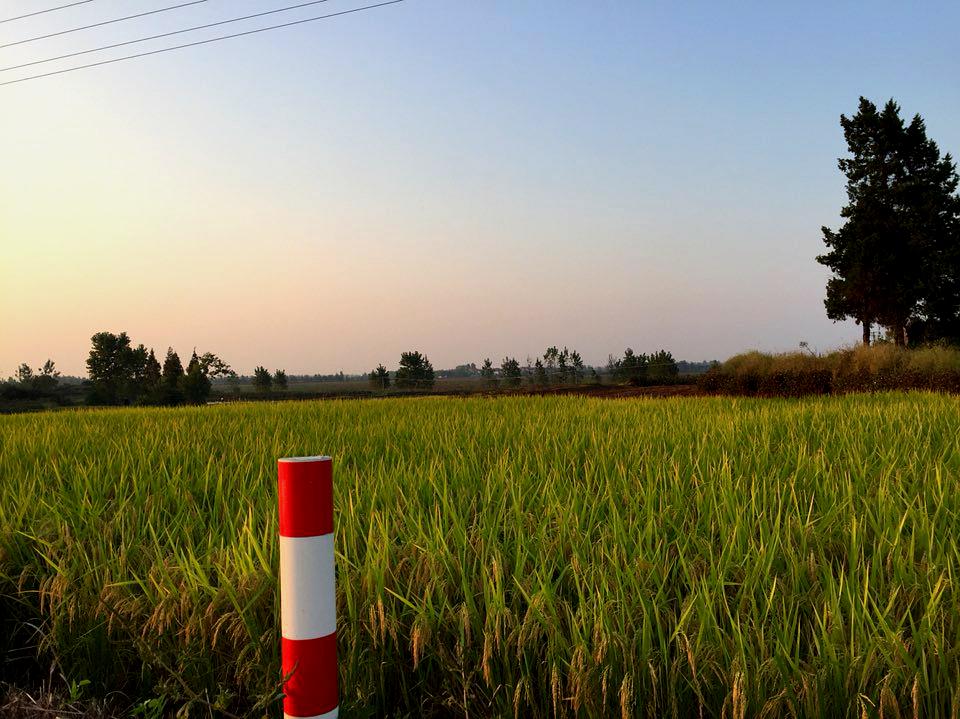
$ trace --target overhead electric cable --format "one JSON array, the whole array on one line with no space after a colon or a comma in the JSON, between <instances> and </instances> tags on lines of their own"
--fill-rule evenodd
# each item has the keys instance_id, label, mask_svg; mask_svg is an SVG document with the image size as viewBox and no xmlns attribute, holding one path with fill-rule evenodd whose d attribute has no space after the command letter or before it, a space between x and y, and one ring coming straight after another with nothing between
<instances>
[{"instance_id":1,"label":"overhead electric cable","mask_svg":"<svg viewBox=\"0 0 960 719\"><path fill-rule=\"evenodd\" d=\"M0 86L10 85L81 70L164 53L173 51L212 43L220 41L303 24L378 8L400 3L406 0L389 0L389 1L333 13L232 34L141 53L59 70L0 83Z\"/></svg>"},{"instance_id":2,"label":"overhead electric cable","mask_svg":"<svg viewBox=\"0 0 960 719\"><path fill-rule=\"evenodd\" d=\"M60 31L0 45L0 49L6 48L86 30L153 15L178 9L189 6L207 2L207 0L192 0L178 4L127 16Z\"/></svg>"},{"instance_id":3,"label":"overhead electric cable","mask_svg":"<svg viewBox=\"0 0 960 719\"><path fill-rule=\"evenodd\" d=\"M29 13L18 16L0 20L0 24L19 20L56 11L73 7L95 1L93 0L78 0L80 1Z\"/></svg>"},{"instance_id":4,"label":"overhead electric cable","mask_svg":"<svg viewBox=\"0 0 960 719\"><path fill-rule=\"evenodd\" d=\"M0 72L24 68L102 51L182 34L257 18L319 4L329 1L327 0L311 0L302 3L259 13L191 27L136 39L102 46L11 66L0 68Z\"/></svg>"}]
</instances>

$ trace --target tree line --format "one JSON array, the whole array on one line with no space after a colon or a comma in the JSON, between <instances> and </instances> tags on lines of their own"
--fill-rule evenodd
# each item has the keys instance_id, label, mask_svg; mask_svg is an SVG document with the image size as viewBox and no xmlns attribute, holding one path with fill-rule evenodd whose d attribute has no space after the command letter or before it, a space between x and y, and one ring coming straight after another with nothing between
<instances>
[{"instance_id":1,"label":"tree line","mask_svg":"<svg viewBox=\"0 0 960 719\"><path fill-rule=\"evenodd\" d=\"M392 382L393 386L400 389L432 389L435 383L436 375L432 364L425 354L418 351L402 352L398 369L394 372ZM384 365L380 363L368 376L369 382L373 388L383 390L390 388L391 384L391 375Z\"/></svg>"},{"instance_id":2,"label":"tree line","mask_svg":"<svg viewBox=\"0 0 960 719\"><path fill-rule=\"evenodd\" d=\"M857 113L840 121L850 156L838 159L839 168L846 178L847 203L840 212L844 223L836 230L821 228L827 251L816 259L831 270L824 303L830 320L854 319L862 328L863 343L870 344L873 326L885 328L889 339L899 346L936 342L960 343L960 203L957 168L949 153L942 156L936 143L928 137L923 117L916 114L908 124L901 118L899 105L891 99L882 109L861 96Z\"/></svg>"},{"instance_id":3,"label":"tree line","mask_svg":"<svg viewBox=\"0 0 960 719\"><path fill-rule=\"evenodd\" d=\"M48 359L35 371L26 363L22 363L18 368L14 376L10 378L9 382L14 383L26 390L31 390L40 394L48 394L54 392L58 387L60 379L60 372L56 370L55 364L52 359Z\"/></svg>"},{"instance_id":4,"label":"tree line","mask_svg":"<svg viewBox=\"0 0 960 719\"><path fill-rule=\"evenodd\" d=\"M479 368L473 364L459 366L456 371L446 373L452 377L464 377L479 376L487 388L517 389L526 384L531 387L539 387L576 385L586 382L601 384L601 378L596 368L586 366L579 351L551 346L546 349L542 356L535 359L528 357L524 366L516 357L504 357L497 368L489 357L484 359ZM644 384L673 381L679 374L679 365L668 350L660 350L649 355L636 353L628 347L621 358L609 357L605 372L617 382L635 384ZM367 375L372 389L385 390L394 387L398 389L432 389L435 383L436 373L428 358L419 351L402 352L398 369L392 373L381 363Z\"/></svg>"},{"instance_id":5,"label":"tree line","mask_svg":"<svg viewBox=\"0 0 960 719\"><path fill-rule=\"evenodd\" d=\"M288 387L288 378L285 370L278 369L271 375L270 371L263 366L256 366L252 379L252 385L255 391L260 394L269 394L275 391L285 391Z\"/></svg>"},{"instance_id":6,"label":"tree line","mask_svg":"<svg viewBox=\"0 0 960 719\"><path fill-rule=\"evenodd\" d=\"M74 404L82 398L81 379L73 377L62 378L52 359L48 359L35 370L27 363L20 364L13 375L0 383L0 412L6 411L13 407L41 409L53 405L67 405Z\"/></svg>"},{"instance_id":7,"label":"tree line","mask_svg":"<svg viewBox=\"0 0 960 719\"><path fill-rule=\"evenodd\" d=\"M70 398L60 397L59 404L76 402L81 391L88 405L141 406L170 406L207 403L214 381L226 382L239 394L240 378L226 362L212 352L199 353L194 349L185 368L174 348L168 348L161 364L154 350L142 344L134 346L128 333L99 332L91 337L91 346L86 363L89 379L70 378L72 393ZM527 357L524 365L515 357L505 357L497 367L488 357L478 366L472 363L441 372L444 377L478 377L487 389L516 389L528 384L531 388L602 383L598 368L586 366L579 351L551 346L537 359ZM670 351L662 350L649 354L638 354L628 347L621 358L610 357L604 372L616 382L638 384L669 382L679 374L679 368ZM397 389L432 390L439 375L426 355L418 350L401 353L398 369L391 372L382 363L367 375L370 385L377 390ZM19 366L14 377L0 385L0 400L55 398L60 386L60 375L52 360L47 360L36 372L26 363ZM249 379L256 394L269 396L288 389L289 379L285 370L277 369L273 373L260 364Z\"/></svg>"},{"instance_id":8,"label":"tree line","mask_svg":"<svg viewBox=\"0 0 960 719\"><path fill-rule=\"evenodd\" d=\"M142 343L133 348L130 338L126 332L119 333L99 332L91 337L91 348L86 364L89 380L88 403L96 405L147 405L170 406L205 403L209 397L213 378L236 376L231 367L211 351L199 355L195 348L185 369L177 352L168 347L162 366L152 348L148 350Z\"/></svg>"}]
</instances>

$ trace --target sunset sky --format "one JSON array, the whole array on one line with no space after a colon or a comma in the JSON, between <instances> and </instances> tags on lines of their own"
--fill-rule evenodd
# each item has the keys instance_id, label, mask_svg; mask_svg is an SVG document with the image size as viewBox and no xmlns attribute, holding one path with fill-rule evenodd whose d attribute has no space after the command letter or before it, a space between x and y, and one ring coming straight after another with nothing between
<instances>
[{"instance_id":1,"label":"sunset sky","mask_svg":"<svg viewBox=\"0 0 960 719\"><path fill-rule=\"evenodd\" d=\"M0 378L51 356L65 374L82 374L92 333L121 330L158 351L213 350L244 374L258 364L295 373L367 371L381 361L393 369L402 349L422 349L437 367L540 354L549 343L579 349L588 363L603 363L609 353L665 347L684 360L721 359L745 349L794 350L802 339L822 350L858 340L859 328L826 320L821 302L827 274L813 259L822 249L820 225L836 225L845 194L835 159L845 151L838 115L855 112L858 96L899 100L907 117L919 111L942 150L960 154L960 2L681 3L628 1L408 0L399 4L271 32L0 88ZM209 0L194 6L100 29L0 49L0 67L293 4L296 0ZM72 9L0 25L0 44L173 4L175 0L97 0ZM3 80L369 4L331 0L290 13L1 74ZM0 19L60 4L55 0L4 0Z\"/></svg>"}]
</instances>

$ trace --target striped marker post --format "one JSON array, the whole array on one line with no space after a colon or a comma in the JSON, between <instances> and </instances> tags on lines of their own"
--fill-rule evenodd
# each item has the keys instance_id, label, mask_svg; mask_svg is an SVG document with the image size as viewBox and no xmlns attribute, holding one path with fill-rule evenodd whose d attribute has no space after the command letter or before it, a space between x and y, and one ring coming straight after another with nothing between
<instances>
[{"instance_id":1,"label":"striped marker post","mask_svg":"<svg viewBox=\"0 0 960 719\"><path fill-rule=\"evenodd\" d=\"M332 459L324 456L278 459L282 657L282 674L287 680L284 684L284 719L335 719L338 715L338 686L336 644L336 618Z\"/></svg>"}]
</instances>

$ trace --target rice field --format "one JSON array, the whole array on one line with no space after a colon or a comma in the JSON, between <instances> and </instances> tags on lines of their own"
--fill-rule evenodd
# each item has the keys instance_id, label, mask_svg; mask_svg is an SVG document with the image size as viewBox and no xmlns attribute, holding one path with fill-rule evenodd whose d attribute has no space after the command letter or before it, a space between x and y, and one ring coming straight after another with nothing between
<instances>
[{"instance_id":1,"label":"rice field","mask_svg":"<svg viewBox=\"0 0 960 719\"><path fill-rule=\"evenodd\" d=\"M882 717L956 716L960 706L960 408L955 398L918 393L789 400L730 399L598 400L575 397L445 398L246 404L204 408L78 411L0 417L0 646L7 675L51 666L95 696L118 690L149 707L279 717L276 457L323 453L334 456L342 716Z\"/></svg>"}]
</instances>

